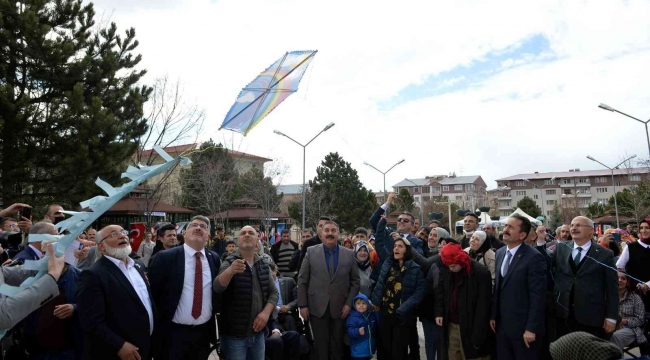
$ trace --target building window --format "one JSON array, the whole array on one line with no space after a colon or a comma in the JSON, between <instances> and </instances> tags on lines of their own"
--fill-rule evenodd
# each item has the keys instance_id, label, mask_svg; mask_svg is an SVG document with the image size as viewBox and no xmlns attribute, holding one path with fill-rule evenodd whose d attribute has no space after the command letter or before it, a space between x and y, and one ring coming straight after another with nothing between
<instances>
[{"instance_id":1,"label":"building window","mask_svg":"<svg viewBox=\"0 0 650 360\"><path fill-rule=\"evenodd\" d=\"M546 195L556 195L556 190L554 189L552 190L546 190Z\"/></svg>"},{"instance_id":2,"label":"building window","mask_svg":"<svg viewBox=\"0 0 650 360\"><path fill-rule=\"evenodd\" d=\"M418 187L414 187L413 190L414 193L419 193L419 188Z\"/></svg>"},{"instance_id":3,"label":"building window","mask_svg":"<svg viewBox=\"0 0 650 360\"><path fill-rule=\"evenodd\" d=\"M608 192L608 188L597 188L597 193L606 193Z\"/></svg>"},{"instance_id":4,"label":"building window","mask_svg":"<svg viewBox=\"0 0 650 360\"><path fill-rule=\"evenodd\" d=\"M621 186L621 182L619 181L615 181L614 185L617 186L621 187L619 186Z\"/></svg>"},{"instance_id":5,"label":"building window","mask_svg":"<svg viewBox=\"0 0 650 360\"><path fill-rule=\"evenodd\" d=\"M516 181L516 186L525 186L526 184L526 182L522 180L518 181Z\"/></svg>"},{"instance_id":6,"label":"building window","mask_svg":"<svg viewBox=\"0 0 650 360\"><path fill-rule=\"evenodd\" d=\"M571 195L572 193L571 189L565 189L564 191L564 195Z\"/></svg>"},{"instance_id":7,"label":"building window","mask_svg":"<svg viewBox=\"0 0 650 360\"><path fill-rule=\"evenodd\" d=\"M433 191L435 192L439 192L441 191L441 187L439 186L435 186L434 188L433 186Z\"/></svg>"},{"instance_id":8,"label":"building window","mask_svg":"<svg viewBox=\"0 0 650 360\"><path fill-rule=\"evenodd\" d=\"M519 196L526 196L526 191L516 191L516 195Z\"/></svg>"},{"instance_id":9,"label":"building window","mask_svg":"<svg viewBox=\"0 0 650 360\"><path fill-rule=\"evenodd\" d=\"M549 210L547 210L546 213L547 216L550 216L551 215L551 211Z\"/></svg>"},{"instance_id":10,"label":"building window","mask_svg":"<svg viewBox=\"0 0 650 360\"><path fill-rule=\"evenodd\" d=\"M597 201L599 205L604 205L608 203L608 200L606 199L598 199Z\"/></svg>"},{"instance_id":11,"label":"building window","mask_svg":"<svg viewBox=\"0 0 650 360\"><path fill-rule=\"evenodd\" d=\"M463 189L463 185L455 185L454 188L455 191L462 191Z\"/></svg>"},{"instance_id":12,"label":"building window","mask_svg":"<svg viewBox=\"0 0 650 360\"><path fill-rule=\"evenodd\" d=\"M545 180L544 183L546 185L553 185L555 184L555 180Z\"/></svg>"},{"instance_id":13,"label":"building window","mask_svg":"<svg viewBox=\"0 0 650 360\"><path fill-rule=\"evenodd\" d=\"M597 177L595 181L597 183L604 183L606 182L606 178L604 177Z\"/></svg>"},{"instance_id":14,"label":"building window","mask_svg":"<svg viewBox=\"0 0 650 360\"><path fill-rule=\"evenodd\" d=\"M562 180L562 184L572 184L572 179L566 178Z\"/></svg>"},{"instance_id":15,"label":"building window","mask_svg":"<svg viewBox=\"0 0 650 360\"><path fill-rule=\"evenodd\" d=\"M589 184L589 179L587 178L580 178L578 181L579 183L584 184Z\"/></svg>"},{"instance_id":16,"label":"building window","mask_svg":"<svg viewBox=\"0 0 650 360\"><path fill-rule=\"evenodd\" d=\"M449 191L449 186L442 186L442 191Z\"/></svg>"},{"instance_id":17,"label":"building window","mask_svg":"<svg viewBox=\"0 0 650 360\"><path fill-rule=\"evenodd\" d=\"M639 175L630 175L630 181L634 181L636 182L641 181L641 176Z\"/></svg>"},{"instance_id":18,"label":"building window","mask_svg":"<svg viewBox=\"0 0 650 360\"><path fill-rule=\"evenodd\" d=\"M534 199L537 200L538 199L538 195L534 195Z\"/></svg>"},{"instance_id":19,"label":"building window","mask_svg":"<svg viewBox=\"0 0 650 360\"><path fill-rule=\"evenodd\" d=\"M555 200L546 200L546 205L551 205L551 206L556 204L558 202Z\"/></svg>"},{"instance_id":20,"label":"building window","mask_svg":"<svg viewBox=\"0 0 650 360\"><path fill-rule=\"evenodd\" d=\"M456 196L456 202L462 202L463 198L462 196Z\"/></svg>"}]
</instances>

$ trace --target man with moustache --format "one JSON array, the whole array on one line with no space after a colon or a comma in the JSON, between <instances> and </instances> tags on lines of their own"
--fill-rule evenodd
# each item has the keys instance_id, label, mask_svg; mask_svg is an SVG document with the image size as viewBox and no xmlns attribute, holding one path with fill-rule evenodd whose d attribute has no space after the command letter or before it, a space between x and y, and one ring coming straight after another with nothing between
<instances>
[{"instance_id":1,"label":"man with moustache","mask_svg":"<svg viewBox=\"0 0 650 360\"><path fill-rule=\"evenodd\" d=\"M213 292L212 283L218 274L220 259L217 253L205 248L209 239L210 221L206 216L197 215L192 218L185 231L185 244L158 253L149 268L148 277L150 281L153 297L159 316L156 328L155 342L161 348L157 359L185 359L189 360L200 359L207 359L210 353L210 345L216 342L215 314L218 307L217 296Z\"/></svg>"},{"instance_id":2,"label":"man with moustache","mask_svg":"<svg viewBox=\"0 0 650 360\"><path fill-rule=\"evenodd\" d=\"M265 327L278 302L279 294L270 274L270 268L268 260L258 254L259 235L253 227L245 226L240 231L238 239L238 249L229 255L222 263L217 277L213 283L213 289L218 293L222 294L222 306L220 324L220 331L222 335L222 348L228 360L263 360L265 348Z\"/></svg>"},{"instance_id":3,"label":"man with moustache","mask_svg":"<svg viewBox=\"0 0 650 360\"><path fill-rule=\"evenodd\" d=\"M128 257L132 251L129 241L129 233L117 225L108 225L97 233L98 242L97 247L103 256L87 269L81 272L77 282L76 298L80 324L84 334L84 359L92 360L101 359L151 359L151 335L154 329L155 307L151 300L152 296L149 286L144 274L145 265Z\"/></svg>"},{"instance_id":4,"label":"man with moustache","mask_svg":"<svg viewBox=\"0 0 650 360\"><path fill-rule=\"evenodd\" d=\"M496 336L497 356L499 360L536 360L540 358L541 342L545 330L544 323L546 295L546 260L536 249L524 243L531 229L531 223L527 218L515 213L507 219L507 223L502 233L504 242L507 246L496 251L496 274L494 287L490 325Z\"/></svg>"},{"instance_id":5,"label":"man with moustache","mask_svg":"<svg viewBox=\"0 0 650 360\"><path fill-rule=\"evenodd\" d=\"M582 331L604 339L610 336L615 329L618 317L618 285L617 272L610 269L615 267L614 257L612 251L604 248L592 240L594 228L593 222L586 217L578 216L572 220L570 228L572 240L567 243L558 243L555 250L552 254L553 272L555 280L556 298L559 305L556 310L557 316L557 337L559 338L571 332ZM600 262L608 267L602 266Z\"/></svg>"},{"instance_id":6,"label":"man with moustache","mask_svg":"<svg viewBox=\"0 0 650 360\"><path fill-rule=\"evenodd\" d=\"M334 360L341 359L343 355L343 336L345 329L345 321L351 309L352 301L359 292L360 280L359 273L354 251L338 245L339 231L338 225L330 220L324 224L322 232L323 237L323 243L309 248L302 264L298 278L298 304L302 318L310 322L314 340L313 359L324 360Z\"/></svg>"},{"instance_id":7,"label":"man with moustache","mask_svg":"<svg viewBox=\"0 0 650 360\"><path fill-rule=\"evenodd\" d=\"M317 237L312 237L308 240L305 241L302 247L300 257L297 268L300 269L308 248L312 246L317 245L322 243L322 232L325 222L331 221L331 217L323 216L319 218L317 226Z\"/></svg>"}]
</instances>

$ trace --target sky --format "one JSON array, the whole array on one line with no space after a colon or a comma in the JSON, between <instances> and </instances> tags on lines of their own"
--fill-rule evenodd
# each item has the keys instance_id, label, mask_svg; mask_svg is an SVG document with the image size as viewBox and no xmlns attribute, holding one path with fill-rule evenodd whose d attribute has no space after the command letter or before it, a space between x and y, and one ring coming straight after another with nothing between
<instances>
[{"instance_id":1,"label":"sky","mask_svg":"<svg viewBox=\"0 0 650 360\"><path fill-rule=\"evenodd\" d=\"M277 160L290 166L282 184L302 183L302 149L289 140L272 133L275 128L304 144L331 122L337 124L307 147L306 177L312 179L325 155L336 151L357 170L364 186L377 192L383 188L383 175L363 163L367 162L384 171L402 159L406 160L386 175L386 188L404 179L443 174L481 175L490 189L496 187L496 179L522 173L600 169L601 165L586 159L587 154L612 167L630 154L649 159L644 125L622 115L597 108L601 102L645 121L650 117L650 28L647 24L650 1L632 0L559 1L481 0L451 1L192 0L94 0L98 21L114 21L121 31L134 26L140 46L136 50L144 57L141 66L149 71L143 82L151 84L156 77L166 76L182 81L186 98L204 108L208 117L199 140L214 139L233 149ZM288 50L319 50L300 84L300 90L282 103L246 136L218 128L242 88Z\"/></svg>"}]
</instances>

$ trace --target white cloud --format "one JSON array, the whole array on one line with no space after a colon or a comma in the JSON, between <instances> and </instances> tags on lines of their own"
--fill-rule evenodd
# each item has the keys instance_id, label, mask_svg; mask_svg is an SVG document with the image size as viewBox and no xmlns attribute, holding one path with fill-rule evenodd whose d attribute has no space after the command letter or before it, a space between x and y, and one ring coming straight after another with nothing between
<instances>
[{"instance_id":1,"label":"white cloud","mask_svg":"<svg viewBox=\"0 0 650 360\"><path fill-rule=\"evenodd\" d=\"M321 160L329 151L337 151L358 170L363 184L375 190L382 188L382 175L362 164L365 160L384 170L402 158L407 160L386 176L387 187L404 178L452 172L483 175L491 188L496 178L524 172L598 168L584 157L588 154L611 163L627 152L648 158L642 126L626 118L596 108L600 101L645 119L650 116L647 86L650 75L650 29L646 24L650 3L641 0L576 2L571 0L439 2L276 0L238 0L165 2L154 7L124 7L124 0L101 0L97 9L114 9L113 18L120 29L135 26L149 80L164 74L183 79L187 89L207 111L209 125L202 137L223 140L241 151L283 159L294 170L284 181L294 183L302 182L302 154L298 146L272 133L274 127L305 143L332 120L338 124L307 147L307 178L312 178ZM311 49L320 50L303 79L299 92L286 100L246 137L217 129L243 86L287 51ZM377 101L393 97L408 85L423 83L428 77L480 61L493 52L511 52L535 34L547 38L550 50L540 56L504 61L502 69L489 79L463 79L471 85L461 90L402 104L388 111L379 111Z\"/></svg>"}]
</instances>

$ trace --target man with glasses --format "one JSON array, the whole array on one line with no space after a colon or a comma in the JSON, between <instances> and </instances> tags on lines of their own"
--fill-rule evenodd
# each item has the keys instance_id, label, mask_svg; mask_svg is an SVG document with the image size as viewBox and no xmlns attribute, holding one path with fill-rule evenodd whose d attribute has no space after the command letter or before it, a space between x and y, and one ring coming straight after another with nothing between
<instances>
[{"instance_id":1,"label":"man with glasses","mask_svg":"<svg viewBox=\"0 0 650 360\"><path fill-rule=\"evenodd\" d=\"M216 342L215 317L218 306L218 299L213 292L212 285L220 267L220 259L217 253L205 248L209 240L210 222L206 216L196 215L186 227L185 244L158 253L151 263L148 274L151 285L154 303L159 314L156 333L154 336L155 342L159 347L156 358L165 359L208 359L211 344ZM169 235L165 230L165 236Z\"/></svg>"},{"instance_id":2,"label":"man with glasses","mask_svg":"<svg viewBox=\"0 0 650 360\"><path fill-rule=\"evenodd\" d=\"M603 247L592 241L594 226L591 220L581 215L572 220L570 227L571 242L557 244L555 250L551 255L556 289L555 297L559 304L556 309L557 317L557 339L571 332L583 331L604 339L610 336L615 329L618 316L618 282L616 269L612 251Z\"/></svg>"},{"instance_id":3,"label":"man with glasses","mask_svg":"<svg viewBox=\"0 0 650 360\"><path fill-rule=\"evenodd\" d=\"M110 225L97 232L98 243L96 248L104 255L91 266L82 272L78 279L76 297L80 324L84 334L84 359L149 359L151 355L151 335L154 329L155 307L152 301L152 294L144 274L145 265L128 257L132 251L129 240L129 233L117 225Z\"/></svg>"}]
</instances>

